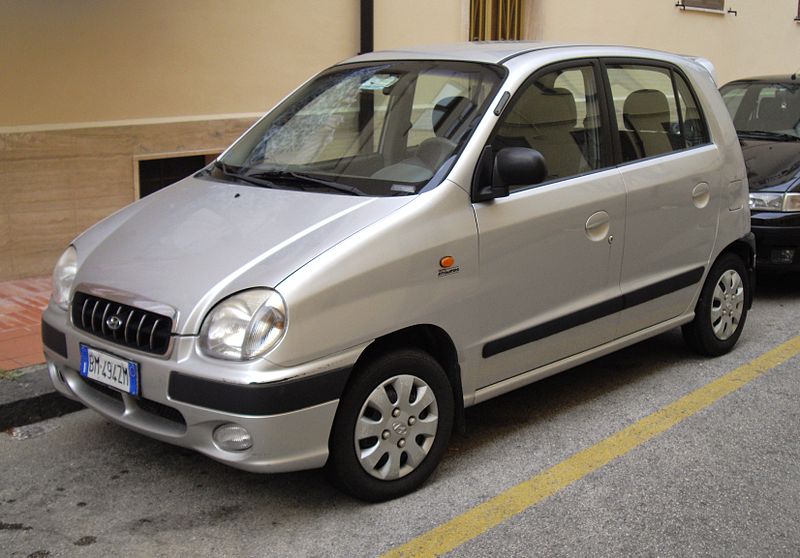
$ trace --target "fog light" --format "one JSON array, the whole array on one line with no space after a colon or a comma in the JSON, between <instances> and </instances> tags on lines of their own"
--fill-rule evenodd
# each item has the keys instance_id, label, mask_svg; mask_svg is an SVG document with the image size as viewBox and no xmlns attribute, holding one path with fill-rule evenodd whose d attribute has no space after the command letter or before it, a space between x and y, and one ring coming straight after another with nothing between
<instances>
[{"instance_id":1,"label":"fog light","mask_svg":"<svg viewBox=\"0 0 800 558\"><path fill-rule=\"evenodd\" d=\"M213 439L216 445L221 449L225 451L243 451L253 447L252 438L249 432L243 427L236 424L228 423L220 426L215 429L213 433Z\"/></svg>"},{"instance_id":2,"label":"fog light","mask_svg":"<svg viewBox=\"0 0 800 558\"><path fill-rule=\"evenodd\" d=\"M771 250L771 262L775 264L791 264L794 259L795 250L792 248L776 248Z\"/></svg>"}]
</instances>

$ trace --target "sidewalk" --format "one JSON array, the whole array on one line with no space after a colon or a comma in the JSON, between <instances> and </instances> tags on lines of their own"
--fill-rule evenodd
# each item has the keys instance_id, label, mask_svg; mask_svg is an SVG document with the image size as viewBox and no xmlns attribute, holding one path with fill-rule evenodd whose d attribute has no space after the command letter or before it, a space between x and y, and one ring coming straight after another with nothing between
<instances>
[{"instance_id":1,"label":"sidewalk","mask_svg":"<svg viewBox=\"0 0 800 558\"><path fill-rule=\"evenodd\" d=\"M0 372L14 370L43 363L44 359L42 351L40 327L41 314L49 299L51 287L50 276L0 282Z\"/></svg>"},{"instance_id":2,"label":"sidewalk","mask_svg":"<svg viewBox=\"0 0 800 558\"><path fill-rule=\"evenodd\" d=\"M0 430L13 435L14 428L82 409L83 405L62 396L55 391L50 381L42 350L40 328L41 314L49 299L51 280L49 276L28 279L0 282Z\"/></svg>"}]
</instances>

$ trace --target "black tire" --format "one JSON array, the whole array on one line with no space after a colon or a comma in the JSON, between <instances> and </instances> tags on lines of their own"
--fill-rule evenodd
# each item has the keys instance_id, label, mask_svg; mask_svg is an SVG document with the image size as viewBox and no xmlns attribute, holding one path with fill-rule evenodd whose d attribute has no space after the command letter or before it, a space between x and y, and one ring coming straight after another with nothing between
<instances>
[{"instance_id":1,"label":"black tire","mask_svg":"<svg viewBox=\"0 0 800 558\"><path fill-rule=\"evenodd\" d=\"M729 352L738 341L745 323L751 298L751 287L748 274L744 262L736 254L728 253L721 256L713 265L707 277L695 309L695 319L682 327L683 336L687 344L697 353L707 356L718 356ZM741 302L733 302L733 295L729 301L721 297L715 297L715 290L720 294L736 295L730 292L730 282L724 279L738 277L742 290ZM741 313L738 319L734 318L740 308ZM722 311L722 316L713 313L717 310Z\"/></svg>"},{"instance_id":2,"label":"black tire","mask_svg":"<svg viewBox=\"0 0 800 558\"><path fill-rule=\"evenodd\" d=\"M414 491L431 475L446 451L453 425L454 409L453 391L446 374L438 362L426 353L417 350L403 349L386 353L372 360L353 372L354 376L340 401L330 437L330 455L327 468L332 480L340 489L361 500L376 502L392 499ZM369 462L363 465L356 448L356 426L363 412L365 418L374 423L381 434L374 436L360 436L360 457L370 453L373 459L383 452L381 460L368 472ZM408 377L417 378L408 396L409 405L401 404L396 387L408 386ZM381 414L377 407L366 403L372 395L373 401L385 394L392 408ZM398 477L391 477L394 463L401 468ZM434 399L433 405L429 403L426 387L430 389ZM435 431L434 435L420 434L420 429ZM382 472L387 478L377 478ZM412 412L420 411L418 418ZM392 412L398 413L397 417L392 416Z\"/></svg>"}]
</instances>

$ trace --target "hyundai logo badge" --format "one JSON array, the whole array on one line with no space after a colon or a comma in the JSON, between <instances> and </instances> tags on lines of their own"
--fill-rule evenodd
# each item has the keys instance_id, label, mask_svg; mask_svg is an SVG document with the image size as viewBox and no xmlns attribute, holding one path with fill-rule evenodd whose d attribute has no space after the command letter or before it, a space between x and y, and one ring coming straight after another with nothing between
<instances>
[{"instance_id":1,"label":"hyundai logo badge","mask_svg":"<svg viewBox=\"0 0 800 558\"><path fill-rule=\"evenodd\" d=\"M113 315L107 318L106 323L107 327L112 331L117 331L123 324L122 320L116 315Z\"/></svg>"}]
</instances>

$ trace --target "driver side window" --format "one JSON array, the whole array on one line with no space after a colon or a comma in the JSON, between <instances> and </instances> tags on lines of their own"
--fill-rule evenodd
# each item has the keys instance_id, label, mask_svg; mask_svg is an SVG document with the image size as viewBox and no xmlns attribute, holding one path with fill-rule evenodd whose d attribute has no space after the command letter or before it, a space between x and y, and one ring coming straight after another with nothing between
<instances>
[{"instance_id":1,"label":"driver side window","mask_svg":"<svg viewBox=\"0 0 800 558\"><path fill-rule=\"evenodd\" d=\"M523 147L535 149L543 155L547 169L546 181L564 179L604 167L601 140L603 130L594 68L589 65L556 70L536 77L521 88L498 123L492 143L493 153L507 147Z\"/></svg>"}]
</instances>

